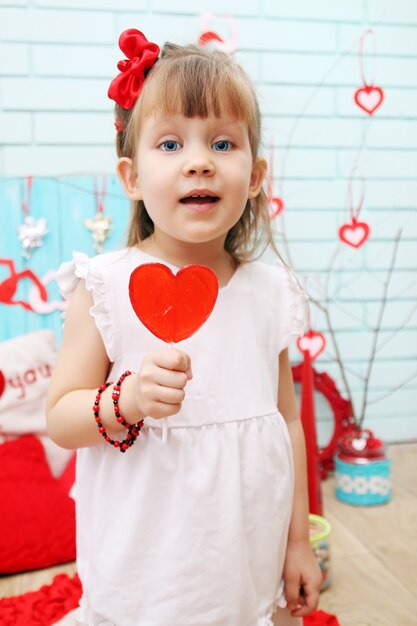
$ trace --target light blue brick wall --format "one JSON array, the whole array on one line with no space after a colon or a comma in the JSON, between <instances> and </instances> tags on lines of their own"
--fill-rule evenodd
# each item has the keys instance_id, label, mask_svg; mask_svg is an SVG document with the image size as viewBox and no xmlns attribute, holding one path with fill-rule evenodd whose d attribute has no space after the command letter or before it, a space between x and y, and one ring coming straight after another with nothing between
<instances>
[{"instance_id":1,"label":"light blue brick wall","mask_svg":"<svg viewBox=\"0 0 417 626\"><path fill-rule=\"evenodd\" d=\"M167 38L177 43L196 42L201 31L199 17L202 12L222 13L225 9L236 18L239 37L238 59L256 83L264 119L264 150L267 157L271 141L274 145L275 193L285 199L285 216L276 220L277 241L285 254L282 236L285 231L292 263L312 294L325 287L331 259L340 248L328 285L333 325L356 402L360 405L367 362L396 231L402 227L403 232L382 325L380 346L370 381L370 401L387 394L391 388L402 385L396 393L368 407L366 424L389 440L417 439L417 353L416 276L417 254L417 6L414 0L291 0L242 0L205 2L185 0L0 0L0 257L15 257L18 270L28 266L40 275L69 255L73 246L92 252L89 236L81 222L94 212L91 174L113 174L115 161L112 105L105 94L120 56L116 43L118 35L125 27L138 27L161 45ZM385 102L371 119L353 104L353 92L360 84L357 41L368 27L374 28L377 45L376 83L385 89ZM32 214L47 217L51 233L27 265L20 257L14 229L21 220L20 197L21 177L35 175ZM337 230L348 218L347 196L349 177L356 162L365 180L365 199L361 217L372 226L371 240L358 251L337 244ZM59 314L40 317L0 304L1 338L48 325L59 332ZM107 208L115 219L115 230L106 248L121 242L127 205L114 178L110 178ZM315 366L331 373L342 387L331 344ZM325 438L329 428L326 405L319 401L320 437ZM326 333L326 322L318 307L312 306L313 327ZM226 37L227 29L218 17L212 27ZM29 287L21 286L23 296Z\"/></svg>"}]
</instances>

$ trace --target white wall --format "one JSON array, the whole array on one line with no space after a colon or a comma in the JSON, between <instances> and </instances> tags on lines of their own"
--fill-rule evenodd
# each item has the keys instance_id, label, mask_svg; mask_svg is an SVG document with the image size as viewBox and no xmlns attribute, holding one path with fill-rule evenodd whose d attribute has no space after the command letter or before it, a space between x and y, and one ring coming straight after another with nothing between
<instances>
[{"instance_id":1,"label":"white wall","mask_svg":"<svg viewBox=\"0 0 417 626\"><path fill-rule=\"evenodd\" d=\"M368 408L368 425L390 440L417 438L417 359L416 279L417 117L417 4L412 0L328 0L314 1L242 0L205 2L186 0L0 0L0 175L6 178L27 176L48 177L114 172L112 103L105 96L121 55L117 47L117 35L128 26L142 29L149 38L161 44L167 39L179 43L196 42L201 31L199 17L204 10L235 15L240 42L237 57L256 83L264 116L265 155L270 142L274 143L275 194L283 196L286 205L285 218L277 218L277 239L280 243L285 228L293 264L311 292L328 277L330 261L337 247L337 228L348 219L347 195L349 179L355 163L365 180L365 199L361 217L371 225L372 237L360 251L343 247L331 279L332 319L355 396L360 403L364 376L372 347L372 334L397 230L404 229L383 322L382 343L391 338L378 353L371 379L372 399L407 381L396 394ZM373 28L377 45L375 80L385 91L385 102L371 119L354 104L353 93L361 84L358 56L358 41L368 27ZM331 345L316 366L330 372L341 384ZM315 329L327 331L323 315L313 306L312 319ZM228 37L224 23L218 18L212 22L213 29ZM367 59L367 76L374 70Z\"/></svg>"}]
</instances>

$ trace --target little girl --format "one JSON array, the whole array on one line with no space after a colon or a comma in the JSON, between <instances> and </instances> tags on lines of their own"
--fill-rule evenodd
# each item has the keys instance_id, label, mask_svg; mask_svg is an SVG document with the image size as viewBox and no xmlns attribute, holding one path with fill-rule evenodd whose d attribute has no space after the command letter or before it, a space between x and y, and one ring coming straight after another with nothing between
<instances>
[{"instance_id":1,"label":"little girl","mask_svg":"<svg viewBox=\"0 0 417 626\"><path fill-rule=\"evenodd\" d=\"M122 33L119 44L128 59L119 63L120 74L112 81L108 95L116 101L118 175L132 206L127 248L90 259L79 253L59 271L63 295L70 298L62 345L49 392L47 415L50 437L63 447L77 449L77 560L84 593L76 617L78 624L93 626L260 626L301 623L301 617L316 608L321 577L309 544L304 441L296 404L287 347L291 339L304 332L305 298L293 276L280 260L273 265L253 260L262 238L273 245L263 183L266 161L258 156L261 118L252 86L243 70L224 53L166 44L158 60L159 49L134 28ZM175 272L188 263L209 266L218 277L219 295L211 316L194 335L173 346L166 345L139 322L130 304L128 286L131 272L141 263L164 263Z\"/></svg>"}]
</instances>

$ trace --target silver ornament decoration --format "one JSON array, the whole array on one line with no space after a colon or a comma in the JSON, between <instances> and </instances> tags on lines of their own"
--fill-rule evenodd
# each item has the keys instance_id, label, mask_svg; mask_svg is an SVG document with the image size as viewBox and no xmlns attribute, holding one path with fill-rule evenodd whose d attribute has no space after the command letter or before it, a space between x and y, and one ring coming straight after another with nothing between
<instances>
[{"instance_id":1,"label":"silver ornament decoration","mask_svg":"<svg viewBox=\"0 0 417 626\"><path fill-rule=\"evenodd\" d=\"M21 255L28 261L31 257L32 253L35 248L39 248L43 243L43 239L48 232L46 220L44 218L36 219L28 214L24 219L24 223L17 227L18 236L21 246Z\"/></svg>"}]
</instances>

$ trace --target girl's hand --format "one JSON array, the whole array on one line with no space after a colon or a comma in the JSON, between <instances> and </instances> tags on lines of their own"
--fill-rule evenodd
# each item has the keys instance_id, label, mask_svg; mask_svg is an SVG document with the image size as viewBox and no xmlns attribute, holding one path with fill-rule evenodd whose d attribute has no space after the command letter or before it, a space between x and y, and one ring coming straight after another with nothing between
<instances>
[{"instance_id":1,"label":"girl's hand","mask_svg":"<svg viewBox=\"0 0 417 626\"><path fill-rule=\"evenodd\" d=\"M189 355L173 347L164 347L159 350L147 353L144 358L140 370L136 375L137 403L139 410L145 415L156 419L165 418L179 412L185 396L185 387L188 381L192 378L191 363Z\"/></svg>"},{"instance_id":2,"label":"girl's hand","mask_svg":"<svg viewBox=\"0 0 417 626\"><path fill-rule=\"evenodd\" d=\"M287 606L293 617L301 617L309 614L317 608L319 597L319 592L322 581L322 575L320 569L310 545L309 540L288 543L284 571L285 594L287 599Z\"/></svg>"}]
</instances>

